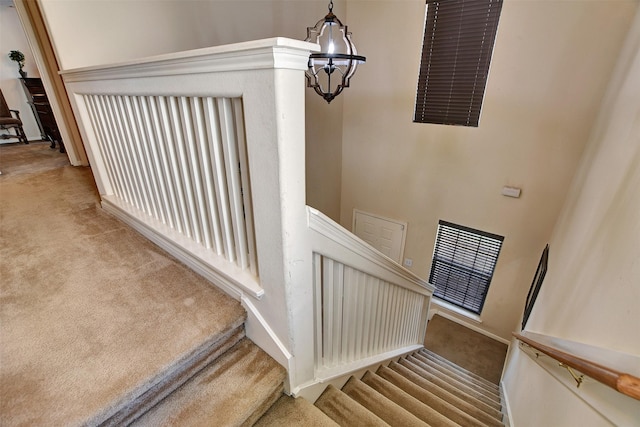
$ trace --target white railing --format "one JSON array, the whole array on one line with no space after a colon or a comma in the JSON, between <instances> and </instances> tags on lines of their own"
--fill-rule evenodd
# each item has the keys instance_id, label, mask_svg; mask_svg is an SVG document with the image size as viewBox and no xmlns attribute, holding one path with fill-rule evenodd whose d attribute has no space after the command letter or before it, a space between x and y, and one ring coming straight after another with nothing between
<instances>
[{"instance_id":1,"label":"white railing","mask_svg":"<svg viewBox=\"0 0 640 427\"><path fill-rule=\"evenodd\" d=\"M190 240L222 256L242 269L257 275L257 260L255 250L252 213L245 143L242 102L240 98L104 95L89 94L82 97L96 135L95 142L106 168L108 180L112 183L113 194L108 197L113 204L125 203L161 222Z\"/></svg>"},{"instance_id":2,"label":"white railing","mask_svg":"<svg viewBox=\"0 0 640 427\"><path fill-rule=\"evenodd\" d=\"M313 208L308 208L313 253L316 324L316 349L315 364L317 377L326 380L422 347L426 331L427 318L433 287L376 250Z\"/></svg>"},{"instance_id":3,"label":"white railing","mask_svg":"<svg viewBox=\"0 0 640 427\"><path fill-rule=\"evenodd\" d=\"M242 302L247 311L246 334L289 370L287 390L298 394L319 383L418 348L422 345L432 289L429 285L313 209L305 206L304 72L310 51L317 45L278 38L165 55L122 64L62 71L102 201L101 205Z\"/></svg>"}]
</instances>

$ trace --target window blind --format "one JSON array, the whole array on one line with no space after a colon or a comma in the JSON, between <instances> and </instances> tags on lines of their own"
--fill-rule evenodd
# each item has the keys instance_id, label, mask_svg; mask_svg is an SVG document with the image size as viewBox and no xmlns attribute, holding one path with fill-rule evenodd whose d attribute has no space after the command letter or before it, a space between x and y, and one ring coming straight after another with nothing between
<instances>
[{"instance_id":1,"label":"window blind","mask_svg":"<svg viewBox=\"0 0 640 427\"><path fill-rule=\"evenodd\" d=\"M427 0L427 9L423 45L416 97L414 122L471 126L478 126L495 38L503 0L445 0L439 1Z\"/></svg>"},{"instance_id":2,"label":"window blind","mask_svg":"<svg viewBox=\"0 0 640 427\"><path fill-rule=\"evenodd\" d=\"M439 224L429 280L435 287L434 296L475 313L480 314L489 288L504 237L440 220Z\"/></svg>"}]
</instances>

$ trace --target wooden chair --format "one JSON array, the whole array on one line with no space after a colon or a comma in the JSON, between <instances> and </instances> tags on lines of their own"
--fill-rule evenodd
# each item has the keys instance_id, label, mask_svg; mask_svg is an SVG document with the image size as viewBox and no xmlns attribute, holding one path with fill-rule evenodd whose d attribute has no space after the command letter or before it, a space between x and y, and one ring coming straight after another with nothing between
<instances>
[{"instance_id":1,"label":"wooden chair","mask_svg":"<svg viewBox=\"0 0 640 427\"><path fill-rule=\"evenodd\" d=\"M14 136L10 134L0 136L2 139L11 138L18 138L19 141L25 144L29 144L23 129L18 110L10 110L0 89L0 129L15 129L16 135Z\"/></svg>"}]
</instances>

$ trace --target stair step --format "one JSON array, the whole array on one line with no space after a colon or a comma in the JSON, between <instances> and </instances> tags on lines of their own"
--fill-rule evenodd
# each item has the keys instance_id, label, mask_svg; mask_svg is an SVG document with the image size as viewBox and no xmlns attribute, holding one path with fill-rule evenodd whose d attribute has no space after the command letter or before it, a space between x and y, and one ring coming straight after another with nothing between
<instances>
[{"instance_id":1,"label":"stair step","mask_svg":"<svg viewBox=\"0 0 640 427\"><path fill-rule=\"evenodd\" d=\"M245 337L244 325L240 324L221 336L217 336L211 345L202 347L199 352L185 361L180 368L164 375L164 377L137 397L131 400L112 416L102 423L105 425L118 425L125 424L137 418L181 386L202 369L218 358Z\"/></svg>"},{"instance_id":2,"label":"stair step","mask_svg":"<svg viewBox=\"0 0 640 427\"><path fill-rule=\"evenodd\" d=\"M420 352L415 352L412 356L428 365L433 367L444 374L454 378L459 381L463 382L468 385L486 393L489 396L495 396L499 401L499 390L495 384L487 385L485 381L482 381L470 376L451 365L443 363L440 361Z\"/></svg>"},{"instance_id":3,"label":"stair step","mask_svg":"<svg viewBox=\"0 0 640 427\"><path fill-rule=\"evenodd\" d=\"M419 350L419 353L432 358L432 360L440 362L442 364L454 369L459 372L464 374L477 380L484 384L487 388L499 394L499 385L496 384L462 367L432 351L426 348L422 348L424 349Z\"/></svg>"},{"instance_id":4,"label":"stair step","mask_svg":"<svg viewBox=\"0 0 640 427\"><path fill-rule=\"evenodd\" d=\"M462 399L449 393L401 365L391 361L389 367L381 367L378 371L378 375L400 388L415 398L437 411L451 420L463 426L475 426L480 427L485 425L498 427L503 425L497 416L502 416L497 411L491 414L479 409Z\"/></svg>"},{"instance_id":5,"label":"stair step","mask_svg":"<svg viewBox=\"0 0 640 427\"><path fill-rule=\"evenodd\" d=\"M418 374L431 380L436 378L477 399L498 410L501 409L499 398L492 396L487 396L486 393L447 375L446 375L412 356L401 359L399 362L408 368L415 371Z\"/></svg>"},{"instance_id":6,"label":"stair step","mask_svg":"<svg viewBox=\"0 0 640 427\"><path fill-rule=\"evenodd\" d=\"M355 425L371 427L388 427L387 423L343 392L330 384L314 404L339 425L344 426L350 426Z\"/></svg>"},{"instance_id":7,"label":"stair step","mask_svg":"<svg viewBox=\"0 0 640 427\"><path fill-rule=\"evenodd\" d=\"M459 425L431 407L422 402L395 385L380 376L369 371L367 371L361 380L363 382L384 396L400 406L428 424L433 427L455 427Z\"/></svg>"},{"instance_id":8,"label":"stair step","mask_svg":"<svg viewBox=\"0 0 640 427\"><path fill-rule=\"evenodd\" d=\"M179 425L183 427L207 425L219 425L230 426L251 425L265 413L268 409L281 395L286 374L285 370L263 351L249 340L245 338L216 361L205 368L174 392L135 421L132 425L137 427Z\"/></svg>"},{"instance_id":9,"label":"stair step","mask_svg":"<svg viewBox=\"0 0 640 427\"><path fill-rule=\"evenodd\" d=\"M253 427L278 427L282 426L293 427L338 427L339 425L326 415L318 408L303 398L294 398L283 394L278 400L257 422Z\"/></svg>"},{"instance_id":10,"label":"stair step","mask_svg":"<svg viewBox=\"0 0 640 427\"><path fill-rule=\"evenodd\" d=\"M347 383L343 386L342 391L356 401L383 420L392 426L423 426L428 427L428 425L402 407L371 388L361 381L352 376Z\"/></svg>"}]
</instances>

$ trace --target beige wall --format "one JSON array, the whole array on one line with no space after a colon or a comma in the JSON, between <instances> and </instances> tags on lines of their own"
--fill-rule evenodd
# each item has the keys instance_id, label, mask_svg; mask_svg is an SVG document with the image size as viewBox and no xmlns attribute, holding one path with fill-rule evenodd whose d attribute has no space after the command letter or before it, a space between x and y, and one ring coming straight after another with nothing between
<instances>
[{"instance_id":1,"label":"beige wall","mask_svg":"<svg viewBox=\"0 0 640 427\"><path fill-rule=\"evenodd\" d=\"M29 140L38 140L42 138L31 108L27 102L27 99L19 81L18 64L10 60L8 55L11 50L18 50L25 54L25 62L24 71L28 72L28 77L38 77L39 75L32 53L15 9L12 4L5 1L0 4L0 87L10 108L20 111L20 117L23 122L23 128ZM17 142L17 139L0 140L0 142ZM14 134L13 130L1 132Z\"/></svg>"},{"instance_id":2,"label":"beige wall","mask_svg":"<svg viewBox=\"0 0 640 427\"><path fill-rule=\"evenodd\" d=\"M640 341L637 337L640 323L640 185L640 11L636 17L598 117L574 181L550 240L549 269L534 309L527 325L528 330L620 352L640 358ZM558 425L557 420L571 420L571 425L590 426L606 425L600 415L560 385L514 346L504 377L505 388L516 426ZM638 421L640 406L630 398L617 394L616 399L631 401ZM622 405L614 400L608 411L614 411ZM526 394L518 381L527 377ZM640 375L640 366L636 363L634 375Z\"/></svg>"},{"instance_id":3,"label":"beige wall","mask_svg":"<svg viewBox=\"0 0 640 427\"><path fill-rule=\"evenodd\" d=\"M547 243L576 168L621 43L638 3L632 0L586 2L505 0L480 128L465 128L411 123L424 20L424 0L348 0L336 2L335 13L349 25L360 53L367 56L367 63L360 67L349 88L329 106L309 89L307 103L307 202L350 228L353 208L409 222L405 256L414 260L412 270L425 278L428 274L438 219L443 219L506 236L503 248L479 327L506 339L516 326L542 248ZM63 68L86 66L161 53L279 35L303 39L307 29L326 13L326 2L313 0L297 1L234 0L228 1L40 0ZM506 198L499 193L503 185L522 187L521 199Z\"/></svg>"},{"instance_id":4,"label":"beige wall","mask_svg":"<svg viewBox=\"0 0 640 427\"><path fill-rule=\"evenodd\" d=\"M42 8L62 70L66 69L124 61L146 56L277 36L301 39L306 38L306 27L312 26L327 13L327 2L323 0L172 0L168 1L146 0L41 0ZM309 89L307 100L307 203L337 220L340 214L342 111L342 100L338 99L329 105ZM343 0L335 0L334 12L342 19L347 18Z\"/></svg>"},{"instance_id":5,"label":"beige wall","mask_svg":"<svg viewBox=\"0 0 640 427\"><path fill-rule=\"evenodd\" d=\"M349 227L354 208L409 222L405 257L413 259L413 271L424 278L428 276L438 220L442 219L505 236L504 244L482 315L481 329L507 339L516 326L540 253L548 241L575 170L623 39L637 5L635 1L604 2L530 1L505 0L479 129L411 123L424 21L425 1L348 1L348 16L361 52L368 57L367 65L362 66L344 99L344 115L341 222ZM506 198L500 193L504 184L522 188L521 199Z\"/></svg>"}]
</instances>

